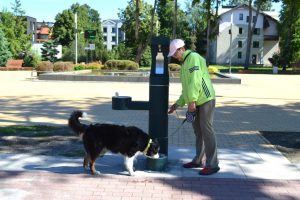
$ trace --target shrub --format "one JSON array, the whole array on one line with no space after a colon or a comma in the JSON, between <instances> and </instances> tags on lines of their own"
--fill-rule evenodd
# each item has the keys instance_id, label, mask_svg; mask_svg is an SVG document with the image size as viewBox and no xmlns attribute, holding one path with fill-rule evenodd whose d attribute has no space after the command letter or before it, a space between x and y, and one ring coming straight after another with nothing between
<instances>
[{"instance_id":1,"label":"shrub","mask_svg":"<svg viewBox=\"0 0 300 200\"><path fill-rule=\"evenodd\" d=\"M171 63L169 64L168 65L168 66L171 72L172 71L179 71L180 69L180 65L175 63Z\"/></svg>"},{"instance_id":2,"label":"shrub","mask_svg":"<svg viewBox=\"0 0 300 200\"><path fill-rule=\"evenodd\" d=\"M82 70L86 69L85 66L80 64L81 65L76 65L74 66L74 70Z\"/></svg>"},{"instance_id":3,"label":"shrub","mask_svg":"<svg viewBox=\"0 0 300 200\"><path fill-rule=\"evenodd\" d=\"M103 66L101 62L101 61L97 62L94 62L86 64L86 68L91 69L101 69Z\"/></svg>"},{"instance_id":4,"label":"shrub","mask_svg":"<svg viewBox=\"0 0 300 200\"><path fill-rule=\"evenodd\" d=\"M54 62L53 71L73 71L74 69L73 63L69 62L56 62L55 64Z\"/></svg>"},{"instance_id":5,"label":"shrub","mask_svg":"<svg viewBox=\"0 0 300 200\"><path fill-rule=\"evenodd\" d=\"M106 69L112 70L116 69L121 70L137 70L139 67L140 66L136 63L132 61L128 60L109 60L105 62L104 67Z\"/></svg>"},{"instance_id":6,"label":"shrub","mask_svg":"<svg viewBox=\"0 0 300 200\"><path fill-rule=\"evenodd\" d=\"M217 68L213 66L209 66L208 69L209 73L212 73L210 74L215 73L219 72L218 68Z\"/></svg>"},{"instance_id":7,"label":"shrub","mask_svg":"<svg viewBox=\"0 0 300 200\"><path fill-rule=\"evenodd\" d=\"M22 67L34 67L34 68L39 64L37 63L41 62L41 56L37 53L39 52L31 50L30 52L26 52L24 55Z\"/></svg>"},{"instance_id":8,"label":"shrub","mask_svg":"<svg viewBox=\"0 0 300 200\"><path fill-rule=\"evenodd\" d=\"M36 69L38 71L53 71L53 64L49 61L41 61L43 62L38 63Z\"/></svg>"}]
</instances>

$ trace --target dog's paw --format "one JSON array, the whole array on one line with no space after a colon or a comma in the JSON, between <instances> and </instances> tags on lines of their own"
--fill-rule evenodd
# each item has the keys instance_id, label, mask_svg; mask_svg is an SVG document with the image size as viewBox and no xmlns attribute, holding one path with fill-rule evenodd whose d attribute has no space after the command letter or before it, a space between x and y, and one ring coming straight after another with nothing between
<instances>
[{"instance_id":1,"label":"dog's paw","mask_svg":"<svg viewBox=\"0 0 300 200\"><path fill-rule=\"evenodd\" d=\"M100 171L95 171L93 175L97 176L101 175Z\"/></svg>"},{"instance_id":2,"label":"dog's paw","mask_svg":"<svg viewBox=\"0 0 300 200\"><path fill-rule=\"evenodd\" d=\"M130 177L131 176L135 176L135 172L131 171L133 172L128 171Z\"/></svg>"}]
</instances>

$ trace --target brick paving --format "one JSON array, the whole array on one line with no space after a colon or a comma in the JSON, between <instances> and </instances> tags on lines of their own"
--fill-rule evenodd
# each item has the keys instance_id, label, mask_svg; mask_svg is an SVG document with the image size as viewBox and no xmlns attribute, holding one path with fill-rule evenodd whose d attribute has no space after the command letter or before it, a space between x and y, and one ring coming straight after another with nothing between
<instances>
[{"instance_id":1,"label":"brick paving","mask_svg":"<svg viewBox=\"0 0 300 200\"><path fill-rule=\"evenodd\" d=\"M34 172L0 171L0 177L1 181L0 185L2 196L4 193L4 199L9 199L14 196L14 199L35 200L49 200L60 199L65 200L69 199L88 200L95 199L144 200L148 199L175 200L201 199L206 200L220 199L221 200L250 200L254 199L261 200L267 200L271 199L278 200L297 200L300 196L300 181L282 180L271 180L249 179L245 180L239 179L205 178L196 177L184 178L140 178L112 175L103 175L94 177L84 174L63 174L43 172ZM15 191L19 194L19 198L14 195Z\"/></svg>"},{"instance_id":2,"label":"brick paving","mask_svg":"<svg viewBox=\"0 0 300 200\"><path fill-rule=\"evenodd\" d=\"M98 177L93 177L87 174L74 174L51 172L6 170L0 169L0 200L17 199L127 199L218 199L289 200L300 200L300 177L294 177L294 181L282 175L280 179L232 178L199 177L196 173L193 177L176 177L172 178L158 177L130 177L123 175L102 175ZM0 84L9 86L0 88L1 97L0 102L0 126L19 124L38 124L42 123L63 125L73 109L81 109L90 113L90 122L117 122L123 124L136 125L147 131L148 111L111 111L110 99L117 90L121 95L133 96L133 100L148 100L148 88L146 83L97 83L36 81L30 79L30 72L0 72ZM272 75L239 75L242 79L242 85L215 85L217 96L217 107L215 117L215 128L217 133L218 147L227 149L229 153L234 152L236 148L249 149L253 151L272 152L258 155L267 157L274 154L266 142L259 134L259 130L300 131L299 115L300 109L300 94L294 91L300 91L300 76ZM169 115L169 144L178 147L190 147L194 145L193 136L191 127L185 124L177 133L173 134L184 116L184 109L178 111L178 115ZM249 166L257 165L260 170L260 166L257 158L248 159L247 154L237 154L230 158L223 158L222 162L230 162L243 156L241 165ZM178 97L180 90L180 84L171 84L170 89L170 103L174 102ZM276 161L272 162L273 157L270 157L270 168L277 168ZM286 87L287 82L292 87ZM264 168L263 172L269 170Z\"/></svg>"}]
</instances>

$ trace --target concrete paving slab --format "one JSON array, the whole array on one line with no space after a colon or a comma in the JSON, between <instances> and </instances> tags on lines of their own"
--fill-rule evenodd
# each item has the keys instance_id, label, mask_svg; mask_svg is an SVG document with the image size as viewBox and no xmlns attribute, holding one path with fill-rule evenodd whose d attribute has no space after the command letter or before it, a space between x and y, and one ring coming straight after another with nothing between
<instances>
[{"instance_id":1,"label":"concrete paving slab","mask_svg":"<svg viewBox=\"0 0 300 200\"><path fill-rule=\"evenodd\" d=\"M246 179L250 178L269 179L278 179L295 180L300 179L300 171L296 166L286 162L282 155L274 153L265 155L265 152L255 152L242 149L219 149L221 171L208 177L213 178L229 178ZM46 171L54 173L73 174L90 173L82 168L82 158L77 158L56 157L36 155L26 154L0 154L0 170L21 171ZM135 175L137 177L163 177L167 178L182 177L199 177L198 173L200 169L185 169L181 167L183 163L191 160L195 152L193 148L185 148L169 147L168 168L163 172L150 171L146 170L146 158L142 155L138 156L135 165L137 171ZM104 175L128 175L123 166L123 157L120 155L112 154L108 154L103 157L97 159L96 168Z\"/></svg>"}]
</instances>

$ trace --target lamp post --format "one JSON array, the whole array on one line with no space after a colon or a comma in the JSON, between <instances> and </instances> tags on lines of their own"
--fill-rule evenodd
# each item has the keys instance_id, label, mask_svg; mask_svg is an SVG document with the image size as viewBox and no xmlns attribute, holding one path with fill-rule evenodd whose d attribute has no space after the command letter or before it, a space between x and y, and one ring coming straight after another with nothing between
<instances>
[{"instance_id":1,"label":"lamp post","mask_svg":"<svg viewBox=\"0 0 300 200\"><path fill-rule=\"evenodd\" d=\"M75 12L75 64L77 64L77 59L78 61L77 56L78 58L77 54L78 50L77 43L78 42L77 39L78 41L77 35L77 31L78 33L77 28L77 12Z\"/></svg>"}]
</instances>

